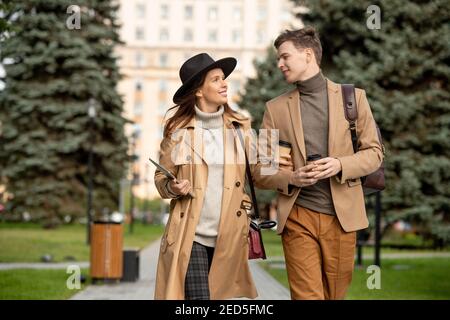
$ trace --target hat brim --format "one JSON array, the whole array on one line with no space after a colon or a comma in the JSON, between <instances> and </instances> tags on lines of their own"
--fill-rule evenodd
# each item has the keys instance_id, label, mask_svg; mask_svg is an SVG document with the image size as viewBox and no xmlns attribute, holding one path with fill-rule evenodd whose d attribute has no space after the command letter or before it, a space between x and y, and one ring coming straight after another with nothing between
<instances>
[{"instance_id":1,"label":"hat brim","mask_svg":"<svg viewBox=\"0 0 450 320\"><path fill-rule=\"evenodd\" d=\"M176 92L173 97L173 102L177 104L184 95L189 91L196 80L201 76L209 71L213 69L220 68L223 72L226 79L231 73L232 73L236 66L237 62L236 58L230 57L220 59L212 64L200 69L185 82Z\"/></svg>"}]
</instances>

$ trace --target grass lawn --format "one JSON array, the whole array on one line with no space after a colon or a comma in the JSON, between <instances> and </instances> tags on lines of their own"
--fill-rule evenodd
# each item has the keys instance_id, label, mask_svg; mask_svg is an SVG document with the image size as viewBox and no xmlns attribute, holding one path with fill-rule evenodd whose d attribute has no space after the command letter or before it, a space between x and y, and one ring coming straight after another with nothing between
<instances>
[{"instance_id":1,"label":"grass lawn","mask_svg":"<svg viewBox=\"0 0 450 320\"><path fill-rule=\"evenodd\" d=\"M355 269L352 283L348 291L346 299L351 300L394 300L399 299L414 300L412 299L427 300L450 299L450 258L430 258L426 259L387 259L382 261L381 274L381 289L367 289L367 281L371 274L366 273L367 265L361 269ZM275 278L281 283L288 288L288 283L285 269L279 269L271 268L269 263L262 263L263 267Z\"/></svg>"},{"instance_id":2,"label":"grass lawn","mask_svg":"<svg viewBox=\"0 0 450 320\"><path fill-rule=\"evenodd\" d=\"M388 300L403 299L450 299L450 258L446 257L440 258L421 258L409 259L405 258L391 259L382 259L381 276L381 289L373 289L371 290L367 288L367 280L372 274L367 273L366 269L372 260L364 260L365 266L360 269L356 268L354 274L352 283L348 291L347 299L351 300L368 299L384 299ZM268 257L283 257L281 241L281 237L277 236L274 231L263 231L263 238L266 251ZM287 288L288 285L286 270L276 268L276 263L272 268L270 262L261 262L262 267ZM381 253L398 253L425 252L423 251L409 251L383 248ZM373 248L364 248L363 254L373 253Z\"/></svg>"},{"instance_id":3,"label":"grass lawn","mask_svg":"<svg viewBox=\"0 0 450 320\"><path fill-rule=\"evenodd\" d=\"M76 261L89 261L89 246L86 245L86 227L80 224L72 225L65 225L53 230L45 230L37 224L26 223L0 223L0 262L40 262L41 257L45 254L49 254L53 256L54 262L61 262L66 261L65 257L70 256L74 257ZM158 225L144 225L140 223L135 223L134 227L133 234L129 234L129 230L128 225L124 225L124 247L144 247L162 235L164 226Z\"/></svg>"},{"instance_id":4,"label":"grass lawn","mask_svg":"<svg viewBox=\"0 0 450 320\"><path fill-rule=\"evenodd\" d=\"M79 290L75 289L71 290L67 288L66 281L70 275L66 273L66 269L54 270L16 269L18 270L0 270L0 300L10 299L11 300L43 300L61 300L70 298L70 297L84 288L84 284L81 284L81 289ZM81 274L87 276L89 270L85 269L81 269Z\"/></svg>"}]
</instances>

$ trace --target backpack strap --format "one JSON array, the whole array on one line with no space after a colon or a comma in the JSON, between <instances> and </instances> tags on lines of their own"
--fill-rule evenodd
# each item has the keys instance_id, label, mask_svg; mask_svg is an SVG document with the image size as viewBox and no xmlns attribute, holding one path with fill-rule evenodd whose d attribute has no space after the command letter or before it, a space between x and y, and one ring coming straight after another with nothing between
<instances>
[{"instance_id":1,"label":"backpack strap","mask_svg":"<svg viewBox=\"0 0 450 320\"><path fill-rule=\"evenodd\" d=\"M353 84L342 84L341 87L343 100L343 104L345 116L346 119L349 123L349 128L351 133L351 137L354 153L358 152L357 140L356 125L356 121L358 117L358 113L356 100L355 93L355 89Z\"/></svg>"}]
</instances>

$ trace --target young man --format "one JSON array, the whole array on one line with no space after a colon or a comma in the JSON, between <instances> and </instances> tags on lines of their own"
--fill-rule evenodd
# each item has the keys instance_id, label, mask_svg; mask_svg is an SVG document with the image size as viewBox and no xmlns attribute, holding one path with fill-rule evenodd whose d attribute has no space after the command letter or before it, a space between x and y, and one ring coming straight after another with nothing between
<instances>
[{"instance_id":1,"label":"young man","mask_svg":"<svg viewBox=\"0 0 450 320\"><path fill-rule=\"evenodd\" d=\"M295 171L280 168L274 175L266 174L261 170L266 164L258 163L255 178L257 187L268 189L278 189L278 233L282 235L282 239L291 294L291 299L343 299L352 277L356 239L356 231L368 227L363 194L360 177L366 176L377 169L382 161L382 150L377 135L376 126L364 90L356 89L356 97L358 116L356 124L359 150L356 154L353 150L349 126L344 114L341 86L325 78L320 69L322 50L317 32L311 26L295 31L286 31L278 36L274 44L278 53L278 66L288 83L296 84L297 88L275 98L267 103L263 121L262 129L279 129L279 139L291 143L291 156ZM320 154L321 159L307 162L308 156Z\"/></svg>"}]
</instances>

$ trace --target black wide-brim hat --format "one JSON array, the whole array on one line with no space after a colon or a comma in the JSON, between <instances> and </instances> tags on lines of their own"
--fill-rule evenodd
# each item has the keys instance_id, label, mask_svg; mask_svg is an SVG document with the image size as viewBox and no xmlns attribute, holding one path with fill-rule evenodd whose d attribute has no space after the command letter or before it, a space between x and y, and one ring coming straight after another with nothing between
<instances>
[{"instance_id":1,"label":"black wide-brim hat","mask_svg":"<svg viewBox=\"0 0 450 320\"><path fill-rule=\"evenodd\" d=\"M237 63L237 59L230 57L224 58L216 61L210 57L207 53L201 53L194 56L185 61L181 67L179 73L180 78L182 82L182 86L177 90L173 97L173 102L178 103L183 96L191 89L193 84L203 75L212 69L219 68L224 72L225 78L228 77L235 68Z\"/></svg>"}]
</instances>

